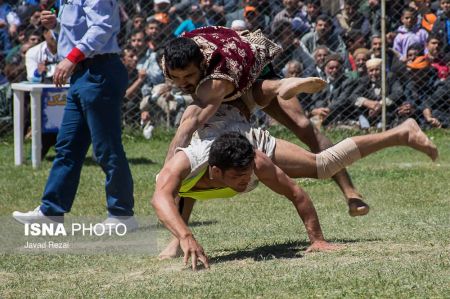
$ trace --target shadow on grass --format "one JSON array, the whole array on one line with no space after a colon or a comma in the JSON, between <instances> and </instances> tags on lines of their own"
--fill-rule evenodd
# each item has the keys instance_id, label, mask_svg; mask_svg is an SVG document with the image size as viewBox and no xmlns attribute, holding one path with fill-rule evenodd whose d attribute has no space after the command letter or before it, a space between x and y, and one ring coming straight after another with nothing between
<instances>
[{"instance_id":1,"label":"shadow on grass","mask_svg":"<svg viewBox=\"0 0 450 299\"><path fill-rule=\"evenodd\" d=\"M302 242L298 241L292 241L279 244L266 245L247 250L241 250L225 255L212 258L210 259L215 263L219 263L231 261L240 260L251 258L255 261L263 261L275 259L288 259L301 258L304 256L305 250L309 247L310 243L305 241ZM343 244L366 242L371 242L382 241L382 239L333 239L328 242Z\"/></svg>"},{"instance_id":2,"label":"shadow on grass","mask_svg":"<svg viewBox=\"0 0 450 299\"><path fill-rule=\"evenodd\" d=\"M139 227L139 230L167 230L165 226L159 222L155 224L148 224ZM190 223L189 222L189 227L197 227L213 225L217 224L219 222L216 220L210 220L206 221L198 221Z\"/></svg>"},{"instance_id":3,"label":"shadow on grass","mask_svg":"<svg viewBox=\"0 0 450 299\"><path fill-rule=\"evenodd\" d=\"M144 165L149 165L158 164L158 163L153 161L153 160L142 157L138 157L140 158L129 158L127 159L129 163L129 164ZM85 158L84 165L90 166L94 165L98 165L98 164L93 158L88 156L88 157ZM50 162L54 160L55 156L53 155L51 156L47 156L46 155L45 160L50 161Z\"/></svg>"},{"instance_id":4,"label":"shadow on grass","mask_svg":"<svg viewBox=\"0 0 450 299\"><path fill-rule=\"evenodd\" d=\"M276 259L282 259L303 258L303 251L309 246L309 242L285 242L287 243L278 244L266 245L247 250L241 250L225 255L212 258L210 259L215 263L219 263L237 260L241 260L250 258L256 261L262 261Z\"/></svg>"}]
</instances>

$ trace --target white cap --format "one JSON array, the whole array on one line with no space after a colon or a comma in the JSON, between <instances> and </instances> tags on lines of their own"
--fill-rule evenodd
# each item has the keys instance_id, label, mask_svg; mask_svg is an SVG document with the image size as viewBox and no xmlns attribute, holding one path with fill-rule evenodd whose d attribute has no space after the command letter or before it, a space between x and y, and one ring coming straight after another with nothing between
<instances>
[{"instance_id":1,"label":"white cap","mask_svg":"<svg viewBox=\"0 0 450 299\"><path fill-rule=\"evenodd\" d=\"M245 21L241 20L234 20L231 24L231 29L236 30L246 30L247 28Z\"/></svg>"},{"instance_id":2,"label":"white cap","mask_svg":"<svg viewBox=\"0 0 450 299\"><path fill-rule=\"evenodd\" d=\"M154 0L154 4L160 4L164 3L171 4L170 0Z\"/></svg>"}]
</instances>

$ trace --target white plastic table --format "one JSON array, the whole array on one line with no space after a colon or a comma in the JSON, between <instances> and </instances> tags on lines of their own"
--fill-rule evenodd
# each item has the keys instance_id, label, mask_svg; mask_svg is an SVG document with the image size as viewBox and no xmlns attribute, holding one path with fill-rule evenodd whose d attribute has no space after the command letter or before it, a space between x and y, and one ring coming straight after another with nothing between
<instances>
[{"instance_id":1,"label":"white plastic table","mask_svg":"<svg viewBox=\"0 0 450 299\"><path fill-rule=\"evenodd\" d=\"M21 83L13 83L12 88L14 95L13 111L14 117L14 157L15 165L22 165L24 161L24 113L25 115L24 106L24 92L30 92L31 124L31 136L32 140L31 155L32 164L33 168L38 168L41 164L41 153L42 143L41 136L42 130L41 126L42 122L41 107L42 101L41 97L43 88L55 88L55 84L39 84L25 82ZM62 87L68 88L69 84Z\"/></svg>"}]
</instances>

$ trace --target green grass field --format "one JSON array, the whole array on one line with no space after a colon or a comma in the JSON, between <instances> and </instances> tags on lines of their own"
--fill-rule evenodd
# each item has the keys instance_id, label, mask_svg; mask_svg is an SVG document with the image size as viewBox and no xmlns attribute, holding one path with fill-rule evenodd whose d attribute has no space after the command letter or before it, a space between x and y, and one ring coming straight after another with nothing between
<instances>
[{"instance_id":1,"label":"green grass field","mask_svg":"<svg viewBox=\"0 0 450 299\"><path fill-rule=\"evenodd\" d=\"M212 261L211 270L194 272L183 266L181 258L168 261L159 261L156 257L125 255L42 255L0 254L0 298L19 298L28 297L55 298L59 297L84 298L244 298L450 298L450 135L448 131L431 131L430 134L440 150L440 160L435 164L425 156L406 148L392 148L371 156L348 168L354 181L372 208L367 217L349 218L342 194L332 181L299 180L298 182L311 196L319 215L325 236L328 240L344 245L343 250L327 253L303 253L308 245L305 230L291 203L261 186L251 193L229 200L215 200L197 203L192 218L194 234ZM51 164L51 159L45 160L41 169L32 170L30 160L24 167L13 166L13 143L11 138L0 140L0 216L9 216L13 210L29 210L37 207ZM170 137L159 132L154 140L148 141L132 135L124 135L124 142L135 181L136 214L155 217L149 203L154 187L154 178L162 163ZM83 169L79 190L71 215L105 215L104 177L99 167L89 159ZM163 248L169 238L169 233L161 227L158 231L158 248ZM276 128L274 134L294 141L290 133ZM333 132L333 140L339 140L345 133Z\"/></svg>"}]
</instances>

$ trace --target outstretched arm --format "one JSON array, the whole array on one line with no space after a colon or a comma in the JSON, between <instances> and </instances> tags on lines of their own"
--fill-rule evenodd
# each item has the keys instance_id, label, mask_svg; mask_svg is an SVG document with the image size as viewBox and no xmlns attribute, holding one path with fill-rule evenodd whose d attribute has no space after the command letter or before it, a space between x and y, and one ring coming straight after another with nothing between
<instances>
[{"instance_id":1,"label":"outstretched arm","mask_svg":"<svg viewBox=\"0 0 450 299\"><path fill-rule=\"evenodd\" d=\"M189 143L194 132L205 124L209 118L215 114L223 100L226 96L234 91L234 87L230 82L223 80L207 80L198 89L196 98L194 98L194 102L192 105L188 106L184 113L176 133L169 146L169 149L165 160L165 164L174 156L176 147L186 147Z\"/></svg>"},{"instance_id":2,"label":"outstretched arm","mask_svg":"<svg viewBox=\"0 0 450 299\"><path fill-rule=\"evenodd\" d=\"M304 191L278 167L272 162L272 160L263 153L257 150L255 160L255 173L260 181L276 193L286 196L294 205L305 226L311 245L306 252L318 250L332 250L337 248L337 246L328 243L324 239L317 214L312 202L306 192Z\"/></svg>"},{"instance_id":3,"label":"outstretched arm","mask_svg":"<svg viewBox=\"0 0 450 299\"><path fill-rule=\"evenodd\" d=\"M164 166L158 177L154 194L151 202L159 219L180 241L180 245L184 253L184 261L186 265L190 257L192 260L192 268L195 270L197 266L197 260L200 260L206 268L209 268L208 259L199 243L197 242L178 211L175 201L177 195L183 179L189 174L190 168L189 160L183 152L178 152L171 161Z\"/></svg>"}]
</instances>

